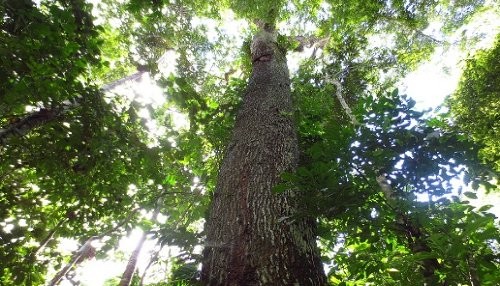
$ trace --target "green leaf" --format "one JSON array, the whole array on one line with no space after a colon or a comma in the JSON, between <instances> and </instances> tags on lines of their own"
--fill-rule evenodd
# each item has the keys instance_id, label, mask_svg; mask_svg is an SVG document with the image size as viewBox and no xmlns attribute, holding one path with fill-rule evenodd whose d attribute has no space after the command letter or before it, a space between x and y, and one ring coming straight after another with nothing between
<instances>
[{"instance_id":1,"label":"green leaf","mask_svg":"<svg viewBox=\"0 0 500 286\"><path fill-rule=\"evenodd\" d=\"M288 184L282 183L284 184L279 184L275 186L272 188L272 192L277 193L282 193L288 190L290 190L290 186L289 188Z\"/></svg>"},{"instance_id":2,"label":"green leaf","mask_svg":"<svg viewBox=\"0 0 500 286\"><path fill-rule=\"evenodd\" d=\"M465 192L462 194L468 198L473 199L477 199L477 197L476 193L470 192Z\"/></svg>"},{"instance_id":3,"label":"green leaf","mask_svg":"<svg viewBox=\"0 0 500 286\"><path fill-rule=\"evenodd\" d=\"M478 210L480 212L486 212L492 208L493 207L495 206L491 205L483 205L485 206L481 206Z\"/></svg>"},{"instance_id":4,"label":"green leaf","mask_svg":"<svg viewBox=\"0 0 500 286\"><path fill-rule=\"evenodd\" d=\"M169 174L162 182L163 184L167 184L171 186L175 186L177 181L174 175Z\"/></svg>"}]
</instances>

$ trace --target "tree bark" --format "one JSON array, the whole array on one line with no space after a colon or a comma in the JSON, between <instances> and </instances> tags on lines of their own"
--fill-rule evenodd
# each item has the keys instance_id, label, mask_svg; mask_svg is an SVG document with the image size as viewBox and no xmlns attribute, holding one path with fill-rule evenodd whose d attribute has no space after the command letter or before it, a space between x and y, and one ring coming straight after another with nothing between
<instances>
[{"instance_id":1,"label":"tree bark","mask_svg":"<svg viewBox=\"0 0 500 286\"><path fill-rule=\"evenodd\" d=\"M306 219L295 216L298 208L298 197L291 191L279 194L272 193L272 188L280 182L280 175L284 172L291 172L296 168L298 160L298 146L295 127L292 115L293 110L292 105L289 75L284 52L277 45L273 31L262 31L253 39L252 51L253 71L243 98L243 104L237 116L231 140L222 163L210 212L205 227L206 237L201 278L204 285L326 285L326 280L316 243L314 219Z\"/></svg>"}]
</instances>

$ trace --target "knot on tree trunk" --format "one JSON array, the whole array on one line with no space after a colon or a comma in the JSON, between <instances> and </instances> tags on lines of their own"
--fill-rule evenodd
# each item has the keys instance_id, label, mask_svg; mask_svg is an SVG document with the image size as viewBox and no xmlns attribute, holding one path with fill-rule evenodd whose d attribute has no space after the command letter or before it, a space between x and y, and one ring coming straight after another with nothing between
<instances>
[{"instance_id":1,"label":"knot on tree trunk","mask_svg":"<svg viewBox=\"0 0 500 286\"><path fill-rule=\"evenodd\" d=\"M251 52L252 62L261 61L270 61L273 57L277 39L276 33L272 32L265 31L261 31L261 32L254 36L251 47Z\"/></svg>"}]
</instances>

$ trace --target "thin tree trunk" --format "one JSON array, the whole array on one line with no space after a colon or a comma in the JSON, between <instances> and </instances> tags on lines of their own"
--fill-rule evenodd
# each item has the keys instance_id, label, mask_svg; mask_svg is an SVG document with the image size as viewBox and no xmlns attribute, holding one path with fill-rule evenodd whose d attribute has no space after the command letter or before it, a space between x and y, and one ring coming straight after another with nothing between
<instances>
[{"instance_id":1,"label":"thin tree trunk","mask_svg":"<svg viewBox=\"0 0 500 286\"><path fill-rule=\"evenodd\" d=\"M2 145L11 137L21 137L25 135L34 129L40 126L59 118L62 109L58 108L59 109L41 109L38 111L32 113L23 118L16 119L14 122L3 128L0 128L0 145Z\"/></svg>"},{"instance_id":2,"label":"thin tree trunk","mask_svg":"<svg viewBox=\"0 0 500 286\"><path fill-rule=\"evenodd\" d=\"M138 259L139 257L144 244L147 238L147 232L144 232L141 237L136 247L132 253L128 261L127 265L120 281L119 286L128 286L131 284L137 265ZM159 207L157 207L153 214L152 219L152 221L156 220L159 213Z\"/></svg>"},{"instance_id":3,"label":"thin tree trunk","mask_svg":"<svg viewBox=\"0 0 500 286\"><path fill-rule=\"evenodd\" d=\"M120 281L119 286L128 286L131 284L132 280L137 264L140 253L145 242L147 238L147 236L146 232L144 232L141 237L136 247L132 253L128 261L127 265Z\"/></svg>"},{"instance_id":4,"label":"thin tree trunk","mask_svg":"<svg viewBox=\"0 0 500 286\"><path fill-rule=\"evenodd\" d=\"M292 114L292 105L289 74L284 53L278 48L273 31L262 30L253 40L252 51L253 71L243 98L243 105L237 116L231 140L220 170L218 181L209 216L205 228L207 237L205 245L202 272L202 284L207 285L326 285L326 280L316 245L314 229L314 220L295 217L297 210L297 198L291 191L280 194L273 193L272 188L280 182L280 175L284 172L291 172L296 168L298 160L298 146Z\"/></svg>"},{"instance_id":5,"label":"thin tree trunk","mask_svg":"<svg viewBox=\"0 0 500 286\"><path fill-rule=\"evenodd\" d=\"M395 223L400 232L406 237L409 249L415 254L424 253L431 253L432 250L425 238L424 230L416 224L412 220L408 215L400 210L395 199L395 194L384 175L378 175L376 180L383 192L387 202L397 214L397 220ZM436 272L441 266L439 262L436 258L425 258L420 261L420 271L422 274L427 285L441 285L445 286L449 284L446 280L438 284L440 279Z\"/></svg>"},{"instance_id":6,"label":"thin tree trunk","mask_svg":"<svg viewBox=\"0 0 500 286\"><path fill-rule=\"evenodd\" d=\"M481 285L479 277L477 272L477 268L474 257L472 254L468 254L466 260L467 258L468 271L469 277L469 281L471 284L471 286L479 286Z\"/></svg>"},{"instance_id":7,"label":"thin tree trunk","mask_svg":"<svg viewBox=\"0 0 500 286\"><path fill-rule=\"evenodd\" d=\"M144 281L146 277L146 275L149 269L157 260L159 256L159 254L162 248L161 248L152 256L151 257L142 274L139 282L139 286L143 286L144 285Z\"/></svg>"},{"instance_id":8,"label":"thin tree trunk","mask_svg":"<svg viewBox=\"0 0 500 286\"><path fill-rule=\"evenodd\" d=\"M404 213L399 208L395 199L395 193L384 175L377 175L376 180L384 195L386 201L396 213L399 219L394 223L401 229L402 234L406 237L409 247L414 254L418 254L424 252L430 253L432 250L428 244L424 237L424 231L417 225ZM421 266L420 271L428 285L437 285L439 278L436 274L436 272L441 266L436 258L427 258L422 260L420 264ZM353 115L351 110L342 96L342 86L339 81L330 78L326 79L337 87L336 95L344 110L351 120L351 123L355 126L360 125L360 124ZM445 281L441 285L447 286L449 284Z\"/></svg>"},{"instance_id":9,"label":"thin tree trunk","mask_svg":"<svg viewBox=\"0 0 500 286\"><path fill-rule=\"evenodd\" d=\"M105 236L110 234L118 229L126 223L133 215L138 209L137 207L136 209L132 210L128 216L117 225L105 232L97 236L90 237L80 248L72 257L68 263L63 269L56 273L53 279L49 282L48 286L53 286L58 285L63 277L73 268L80 263L89 258L94 257L95 253L95 250L91 243L96 240L103 238ZM66 220L61 221L65 222Z\"/></svg>"}]
</instances>

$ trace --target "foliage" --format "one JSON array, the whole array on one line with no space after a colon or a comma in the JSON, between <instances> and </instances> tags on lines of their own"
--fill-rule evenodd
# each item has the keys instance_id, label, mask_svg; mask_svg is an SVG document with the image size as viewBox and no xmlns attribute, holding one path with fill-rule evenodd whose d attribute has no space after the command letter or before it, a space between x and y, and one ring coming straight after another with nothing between
<instances>
[{"instance_id":1,"label":"foliage","mask_svg":"<svg viewBox=\"0 0 500 286\"><path fill-rule=\"evenodd\" d=\"M76 1L42 2L39 8L29 1L6 1L1 4L7 16L2 19L2 49L0 54L3 64L1 68L2 80L0 91L1 127L35 118L26 112L33 110L41 117L45 114L55 114L50 120L40 126L35 125L26 137L15 134L1 142L0 219L2 225L0 255L2 263L0 275L4 284L39 285L44 279L44 272L50 260L54 262L52 267L59 268L64 259L57 250L58 237L68 237L84 241L90 237L107 231L120 221L125 220L125 229L129 229L136 218L133 211L139 206L148 209L159 193L151 192L150 179L160 185L165 176L176 172L175 168L168 172L164 170L168 149L152 148L147 147L147 135L137 114L140 106L134 105L124 108L125 103L119 98L108 98L92 83L94 71L104 73L105 64L101 62L100 49L104 44L99 34L101 28L93 26L88 13L90 6ZM117 232L109 234L116 238ZM108 54L105 59L113 58Z\"/></svg>"},{"instance_id":2,"label":"foliage","mask_svg":"<svg viewBox=\"0 0 500 286\"><path fill-rule=\"evenodd\" d=\"M439 119L413 110L413 102L392 89L401 76L427 58L439 42L423 32L431 20L443 20L445 32L451 32L481 10L483 1L355 1L246 1L119 1L105 0L94 6L82 0L43 0L38 4L28 0L0 0L0 62L0 279L4 285L43 285L48 268L59 270L68 259L57 247L60 241L68 237L82 243L93 236L101 236L105 242L97 257L106 257L106 251L118 246L117 240L139 225L162 247L178 246L181 252L173 261L171 280L156 285L194 283L203 235L200 227L216 181L219 167L252 64L247 57L251 38L250 28L242 32L240 40L228 35L220 27L223 9L232 9L236 16L252 23L258 18L277 25L281 34L279 38L293 49L288 37L311 33L313 39L324 40L319 52L304 61L291 79L301 151L301 166L295 174L284 174L284 189L293 186L302 191L304 206L302 215L316 217L325 263L331 266L330 280L333 285L358 285L365 282L379 285L414 284L444 280L450 283L469 283L472 276L484 285L498 285L498 224L487 207L473 208L462 196L473 198L477 189L494 189L491 179L495 174L477 160L478 152L484 161L498 164L497 121L495 77L498 73L498 45L470 60L452 106L452 118ZM137 70L151 72L167 96L165 105L159 107L100 89L102 85L121 78ZM337 91L343 96L362 125L353 126L340 103L333 96ZM159 208L159 212L169 218L162 225L141 215ZM462 193L449 181L462 177L471 188ZM156 135L144 113L148 113L163 131ZM175 118L179 114L186 115L189 127L178 127ZM161 64L175 64L175 72L162 73ZM330 85L332 79L341 83L342 91ZM448 121L454 121L459 128L448 128ZM481 94L481 102L469 96ZM381 189L389 187L389 195Z\"/></svg>"},{"instance_id":3,"label":"foliage","mask_svg":"<svg viewBox=\"0 0 500 286\"><path fill-rule=\"evenodd\" d=\"M471 135L477 143L483 145L480 154L484 161L494 164L497 171L500 171L500 144L498 138L500 138L500 86L498 82L498 75L500 72L500 36L497 36L495 44L490 50L484 50L479 52L473 57L467 60L458 88L452 97L447 101L451 109L456 127Z\"/></svg>"},{"instance_id":4,"label":"foliage","mask_svg":"<svg viewBox=\"0 0 500 286\"><path fill-rule=\"evenodd\" d=\"M402 283L414 285L444 283L471 283L470 277L474 277L486 285L496 285L499 265L498 250L494 250L500 236L497 222L486 206L477 211L466 201L460 201L452 179L466 175L472 188L476 189L481 185L488 189L497 187L491 184L490 170L478 161L478 147L465 135L441 130L435 119L427 120L424 113L411 110L415 102L399 95L397 91L375 97L369 96L359 100L355 113L363 124L359 126L348 125L338 126L339 119L332 119L319 126L315 116L319 113L331 112L332 101L324 95L315 95L315 99L302 99L299 104L301 122L305 127L300 132L305 152L302 165L295 174L285 174L285 186L293 186L303 191L306 204L305 214L322 217L318 231L326 254L325 261L331 261L330 281L335 285L355 285L367 283L378 285L398 285ZM465 196L474 197L474 193L464 192ZM379 182L380 175L385 179Z\"/></svg>"}]
</instances>

